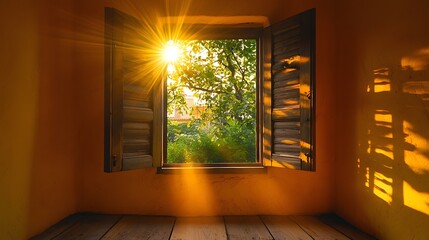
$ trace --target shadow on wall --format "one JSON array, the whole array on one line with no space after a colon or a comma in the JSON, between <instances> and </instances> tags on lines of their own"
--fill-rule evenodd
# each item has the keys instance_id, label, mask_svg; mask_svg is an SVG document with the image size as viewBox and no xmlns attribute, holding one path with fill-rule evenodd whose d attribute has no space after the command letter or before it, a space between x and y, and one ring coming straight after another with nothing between
<instances>
[{"instance_id":1,"label":"shadow on wall","mask_svg":"<svg viewBox=\"0 0 429 240\"><path fill-rule=\"evenodd\" d=\"M420 50L409 56L403 57L399 65L382 67L373 70L373 75L368 78L367 90L365 94L365 110L361 118L367 132L361 131L359 147L359 156L357 160L358 177L371 197L370 199L377 199L380 206L389 206L391 209L381 209L381 212L400 211L399 214L385 216L408 216L417 214L422 219L429 217L429 47Z\"/></svg>"}]
</instances>

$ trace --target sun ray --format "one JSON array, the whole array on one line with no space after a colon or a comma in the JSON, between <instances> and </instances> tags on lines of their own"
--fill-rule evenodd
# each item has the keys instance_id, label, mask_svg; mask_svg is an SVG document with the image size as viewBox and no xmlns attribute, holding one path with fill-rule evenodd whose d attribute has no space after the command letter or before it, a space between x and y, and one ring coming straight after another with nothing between
<instances>
[{"instance_id":1,"label":"sun ray","mask_svg":"<svg viewBox=\"0 0 429 240\"><path fill-rule=\"evenodd\" d=\"M176 61L180 56L180 49L178 45L173 40L169 40L165 45L163 55L164 53L164 60L170 63L172 63Z\"/></svg>"}]
</instances>

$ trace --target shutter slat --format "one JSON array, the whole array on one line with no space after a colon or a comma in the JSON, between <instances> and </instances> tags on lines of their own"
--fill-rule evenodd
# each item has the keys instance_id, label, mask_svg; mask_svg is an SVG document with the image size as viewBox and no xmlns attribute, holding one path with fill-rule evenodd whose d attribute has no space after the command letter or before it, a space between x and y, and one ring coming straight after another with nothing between
<instances>
[{"instance_id":1,"label":"shutter slat","mask_svg":"<svg viewBox=\"0 0 429 240\"><path fill-rule=\"evenodd\" d=\"M275 28L272 29L273 40L273 44L275 47L276 43L287 41L286 40L291 38L300 34L301 31L299 23L294 23L287 25L287 22L284 26Z\"/></svg>"},{"instance_id":2,"label":"shutter slat","mask_svg":"<svg viewBox=\"0 0 429 240\"><path fill-rule=\"evenodd\" d=\"M152 162L153 160L151 155L148 155L136 153L124 153L123 160L123 170L127 170L138 169L142 167L142 166L146 167L150 167L152 166Z\"/></svg>"},{"instance_id":3,"label":"shutter slat","mask_svg":"<svg viewBox=\"0 0 429 240\"><path fill-rule=\"evenodd\" d=\"M287 107L299 106L300 102L299 99L292 99L288 98L290 99L275 99L273 104L273 108L280 108L284 106Z\"/></svg>"},{"instance_id":4,"label":"shutter slat","mask_svg":"<svg viewBox=\"0 0 429 240\"><path fill-rule=\"evenodd\" d=\"M300 48L292 48L287 51L277 54L273 54L274 62L280 62L286 60L290 58L293 58L298 56L302 53L299 51L303 50Z\"/></svg>"},{"instance_id":5,"label":"shutter slat","mask_svg":"<svg viewBox=\"0 0 429 240\"><path fill-rule=\"evenodd\" d=\"M144 130L128 129L124 129L123 135L124 133L124 139L138 139L140 138L149 140L150 138L151 132L148 130Z\"/></svg>"},{"instance_id":6,"label":"shutter slat","mask_svg":"<svg viewBox=\"0 0 429 240\"><path fill-rule=\"evenodd\" d=\"M277 89L285 87L290 87L299 89L300 85L299 83L299 79L297 78L286 78L280 79L274 79L273 84L273 89Z\"/></svg>"},{"instance_id":7,"label":"shutter slat","mask_svg":"<svg viewBox=\"0 0 429 240\"><path fill-rule=\"evenodd\" d=\"M279 129L274 129L274 132L273 130L274 137L282 137L292 139L300 139L300 129L298 128L294 129L278 128Z\"/></svg>"},{"instance_id":8,"label":"shutter slat","mask_svg":"<svg viewBox=\"0 0 429 240\"><path fill-rule=\"evenodd\" d=\"M140 98L149 100L152 99L152 94L149 87L147 87L147 84L143 84L139 81L143 81L144 80L135 81L132 79L128 79L124 78L124 83L126 83L124 86L124 93L127 97L128 98L132 98L132 97L136 98Z\"/></svg>"},{"instance_id":9,"label":"shutter slat","mask_svg":"<svg viewBox=\"0 0 429 240\"><path fill-rule=\"evenodd\" d=\"M275 101L277 99L291 99L289 98L297 99L300 97L300 93L299 88L294 88L287 87L283 88L274 88L273 93Z\"/></svg>"},{"instance_id":10,"label":"shutter slat","mask_svg":"<svg viewBox=\"0 0 429 240\"><path fill-rule=\"evenodd\" d=\"M300 50L298 49L294 49L292 53L294 53L289 56L281 58L283 57L282 56L290 55L284 52L282 55L278 55L279 58L276 61L276 56L274 56L275 62L274 60L274 64L272 67L274 73L276 74L280 72L289 73L290 73L295 70L299 70L300 63L300 59L299 55L295 54Z\"/></svg>"},{"instance_id":11,"label":"shutter slat","mask_svg":"<svg viewBox=\"0 0 429 240\"><path fill-rule=\"evenodd\" d=\"M151 101L147 101L144 99L135 99L127 98L129 99L124 99L123 105L126 107L141 108L149 108L149 110L152 106L152 102Z\"/></svg>"},{"instance_id":12,"label":"shutter slat","mask_svg":"<svg viewBox=\"0 0 429 240\"><path fill-rule=\"evenodd\" d=\"M274 153L282 153L295 154L299 157L301 149L300 145L287 145L279 143L274 143Z\"/></svg>"},{"instance_id":13,"label":"shutter slat","mask_svg":"<svg viewBox=\"0 0 429 240\"><path fill-rule=\"evenodd\" d=\"M298 108L274 108L272 112L272 120L275 121L282 121L286 120L293 121L291 120L299 121L300 119L300 109Z\"/></svg>"},{"instance_id":14,"label":"shutter slat","mask_svg":"<svg viewBox=\"0 0 429 240\"><path fill-rule=\"evenodd\" d=\"M141 153L150 154L151 151L150 146L151 148L150 139L136 138L132 138L134 139L124 139L123 146L124 149L123 152L130 153Z\"/></svg>"},{"instance_id":15,"label":"shutter slat","mask_svg":"<svg viewBox=\"0 0 429 240\"><path fill-rule=\"evenodd\" d=\"M123 110L124 117L125 121L130 122L136 122L140 121L145 122L149 122L153 120L153 110L148 108L142 108L128 107L124 107Z\"/></svg>"},{"instance_id":16,"label":"shutter slat","mask_svg":"<svg viewBox=\"0 0 429 240\"><path fill-rule=\"evenodd\" d=\"M148 123L138 122L127 122L123 124L124 131L125 130L145 130L149 131L151 127L152 126Z\"/></svg>"},{"instance_id":17,"label":"shutter slat","mask_svg":"<svg viewBox=\"0 0 429 240\"><path fill-rule=\"evenodd\" d=\"M273 154L272 157L273 160L286 167L294 169L301 169L301 160L299 156L289 155Z\"/></svg>"},{"instance_id":18,"label":"shutter slat","mask_svg":"<svg viewBox=\"0 0 429 240\"><path fill-rule=\"evenodd\" d=\"M281 52L287 51L288 49L295 48L299 48L302 39L301 38L299 35L294 35L296 36L290 36L284 40L280 42L272 44L274 45L274 52L280 53Z\"/></svg>"},{"instance_id":19,"label":"shutter slat","mask_svg":"<svg viewBox=\"0 0 429 240\"><path fill-rule=\"evenodd\" d=\"M300 129L300 122L274 122L274 125L273 123L274 128L279 129Z\"/></svg>"},{"instance_id":20,"label":"shutter slat","mask_svg":"<svg viewBox=\"0 0 429 240\"><path fill-rule=\"evenodd\" d=\"M276 88L288 85L292 85L299 84L299 71L294 71L290 72L282 71L283 72L278 72L278 73L274 75L273 82L273 88Z\"/></svg>"},{"instance_id":21,"label":"shutter slat","mask_svg":"<svg viewBox=\"0 0 429 240\"><path fill-rule=\"evenodd\" d=\"M275 137L274 139L274 143L279 143L289 145L300 145L300 140L299 138L283 137Z\"/></svg>"}]
</instances>

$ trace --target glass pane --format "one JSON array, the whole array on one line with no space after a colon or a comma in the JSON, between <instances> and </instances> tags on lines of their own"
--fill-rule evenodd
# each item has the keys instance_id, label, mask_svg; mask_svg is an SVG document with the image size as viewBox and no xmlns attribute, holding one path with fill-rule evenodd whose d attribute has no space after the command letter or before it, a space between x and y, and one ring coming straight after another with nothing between
<instances>
[{"instance_id":1,"label":"glass pane","mask_svg":"<svg viewBox=\"0 0 429 240\"><path fill-rule=\"evenodd\" d=\"M170 42L166 50L166 59L169 60L167 86L167 156L166 163L253 163L257 161L256 156L256 91L257 43L255 39L234 39L230 40L198 40L175 42Z\"/></svg>"}]
</instances>

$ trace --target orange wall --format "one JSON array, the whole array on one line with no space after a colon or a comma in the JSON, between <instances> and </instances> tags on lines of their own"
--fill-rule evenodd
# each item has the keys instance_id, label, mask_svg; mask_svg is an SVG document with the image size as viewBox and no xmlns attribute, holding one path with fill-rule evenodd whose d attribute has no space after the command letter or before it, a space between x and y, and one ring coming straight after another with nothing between
<instances>
[{"instance_id":1,"label":"orange wall","mask_svg":"<svg viewBox=\"0 0 429 240\"><path fill-rule=\"evenodd\" d=\"M337 106L336 191L336 211L348 220L374 234L381 239L426 239L429 235L429 77L429 34L427 25L429 21L429 2L424 0L404 1L366 1L338 1L337 10L338 35L337 88Z\"/></svg>"},{"instance_id":2,"label":"orange wall","mask_svg":"<svg viewBox=\"0 0 429 240\"><path fill-rule=\"evenodd\" d=\"M79 31L80 43L77 49L75 62L79 70L76 79L78 86L79 144L79 206L79 211L96 211L103 212L192 216L204 215L237 214L307 214L333 211L333 183L334 145L331 138L334 127L333 63L335 59L333 53L334 46L333 35L333 7L326 3L315 6L317 1L293 1L286 7L282 1L195 1L188 13L192 15L205 15L222 16L233 15L261 15L268 16L271 22L275 22L313 7L317 6L317 88L319 101L317 103L317 172L304 172L281 169L268 169L267 174L156 174L154 169L149 169L115 173L103 173L103 88L104 84L103 13L106 4L139 17L145 16L145 12L164 14L161 1L141 1L134 9L117 1L81 1L77 9L79 22L84 23L77 27Z\"/></svg>"},{"instance_id":3,"label":"orange wall","mask_svg":"<svg viewBox=\"0 0 429 240\"><path fill-rule=\"evenodd\" d=\"M78 156L75 151L74 136L75 129L73 107L72 48L60 40L70 26L68 16L61 16L61 11L54 6L59 6L68 13L71 9L66 1L52 3L28 0L7 0L0 3L0 27L2 34L0 41L0 131L2 135L0 139L0 239L25 239L58 221L65 216L76 211L76 184L74 170L74 164Z\"/></svg>"}]
</instances>

